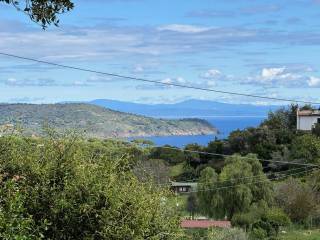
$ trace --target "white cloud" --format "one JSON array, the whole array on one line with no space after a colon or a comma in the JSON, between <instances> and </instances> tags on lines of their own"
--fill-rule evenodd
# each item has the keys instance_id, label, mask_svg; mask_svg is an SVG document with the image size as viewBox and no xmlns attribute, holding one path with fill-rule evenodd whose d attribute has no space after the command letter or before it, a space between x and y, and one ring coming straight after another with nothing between
<instances>
[{"instance_id":1,"label":"white cloud","mask_svg":"<svg viewBox=\"0 0 320 240\"><path fill-rule=\"evenodd\" d=\"M8 86L21 87L33 86L37 87L52 86L56 86L57 84L55 80L48 78L29 79L19 79L19 80L15 78L9 78L3 83Z\"/></svg>"},{"instance_id":2,"label":"white cloud","mask_svg":"<svg viewBox=\"0 0 320 240\"><path fill-rule=\"evenodd\" d=\"M170 31L184 33L198 33L205 32L211 29L211 28L199 26L194 25L190 25L174 24L169 24L171 25L167 25L156 28L160 31Z\"/></svg>"},{"instance_id":3,"label":"white cloud","mask_svg":"<svg viewBox=\"0 0 320 240\"><path fill-rule=\"evenodd\" d=\"M212 80L208 80L206 83L206 84L208 87L212 87L216 86L216 82Z\"/></svg>"},{"instance_id":4,"label":"white cloud","mask_svg":"<svg viewBox=\"0 0 320 240\"><path fill-rule=\"evenodd\" d=\"M254 76L250 76L245 80L244 81L245 83L256 84L274 86L298 87L302 87L302 86L306 85L306 76L301 73L294 72L289 69L285 67L275 67L271 68L263 68L260 73L259 75Z\"/></svg>"},{"instance_id":5,"label":"white cloud","mask_svg":"<svg viewBox=\"0 0 320 240\"><path fill-rule=\"evenodd\" d=\"M182 77L178 77L176 78L166 78L160 81L163 83L166 84L185 84L188 82Z\"/></svg>"},{"instance_id":6,"label":"white cloud","mask_svg":"<svg viewBox=\"0 0 320 240\"><path fill-rule=\"evenodd\" d=\"M145 70L143 66L139 65L135 66L132 72L135 73L143 73Z\"/></svg>"},{"instance_id":7,"label":"white cloud","mask_svg":"<svg viewBox=\"0 0 320 240\"><path fill-rule=\"evenodd\" d=\"M16 85L17 81L18 83L17 79L13 78L8 78L5 82L6 85Z\"/></svg>"},{"instance_id":8,"label":"white cloud","mask_svg":"<svg viewBox=\"0 0 320 240\"><path fill-rule=\"evenodd\" d=\"M203 82L201 82L202 85L211 88L209 87L213 87L217 85L217 82L227 81L231 81L234 79L232 75L227 75L221 72L220 70L216 69L209 69L209 70L199 75L199 77L207 81Z\"/></svg>"},{"instance_id":9,"label":"white cloud","mask_svg":"<svg viewBox=\"0 0 320 240\"><path fill-rule=\"evenodd\" d=\"M164 84L172 84L173 82L174 81L170 78L166 78L160 81Z\"/></svg>"},{"instance_id":10,"label":"white cloud","mask_svg":"<svg viewBox=\"0 0 320 240\"><path fill-rule=\"evenodd\" d=\"M106 83L118 81L123 81L126 79L118 78L114 78L110 76L94 75L91 76L86 79L86 82L90 84L91 83Z\"/></svg>"},{"instance_id":11,"label":"white cloud","mask_svg":"<svg viewBox=\"0 0 320 240\"><path fill-rule=\"evenodd\" d=\"M219 70L215 69L211 69L209 70L203 74L199 76L206 79L212 79L221 78L223 75Z\"/></svg>"},{"instance_id":12,"label":"white cloud","mask_svg":"<svg viewBox=\"0 0 320 240\"><path fill-rule=\"evenodd\" d=\"M71 84L74 86L80 86L78 87L84 86L88 86L88 83L87 83L83 81L75 81Z\"/></svg>"},{"instance_id":13,"label":"white cloud","mask_svg":"<svg viewBox=\"0 0 320 240\"><path fill-rule=\"evenodd\" d=\"M178 83L183 84L187 82L183 77L178 77L176 80Z\"/></svg>"},{"instance_id":14,"label":"white cloud","mask_svg":"<svg viewBox=\"0 0 320 240\"><path fill-rule=\"evenodd\" d=\"M283 74L285 70L285 67L281 67L283 68L266 68L262 69L262 73L261 74L262 78L267 79L272 79L276 77L281 76L281 74Z\"/></svg>"},{"instance_id":15,"label":"white cloud","mask_svg":"<svg viewBox=\"0 0 320 240\"><path fill-rule=\"evenodd\" d=\"M312 76L311 76L307 82L309 87L320 87L320 78Z\"/></svg>"},{"instance_id":16,"label":"white cloud","mask_svg":"<svg viewBox=\"0 0 320 240\"><path fill-rule=\"evenodd\" d=\"M216 86L216 82L214 80L210 79L200 80L196 81L186 80L185 78L181 77L167 77L169 78L162 79L160 82L164 84L145 85L139 85L138 84L137 89L147 90L154 89L166 89L174 87L173 85L183 85L191 87L193 87L208 88ZM167 84L169 85L164 85Z\"/></svg>"}]
</instances>

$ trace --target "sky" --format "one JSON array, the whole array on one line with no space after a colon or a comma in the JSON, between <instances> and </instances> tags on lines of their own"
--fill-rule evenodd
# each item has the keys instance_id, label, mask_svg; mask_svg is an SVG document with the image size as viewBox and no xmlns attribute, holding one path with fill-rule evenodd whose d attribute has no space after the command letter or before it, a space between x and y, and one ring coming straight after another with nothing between
<instances>
[{"instance_id":1,"label":"sky","mask_svg":"<svg viewBox=\"0 0 320 240\"><path fill-rule=\"evenodd\" d=\"M320 0L160 0L74 0L75 10L60 16L60 27L51 26L46 31L29 20L27 16L0 2L0 52L8 53L56 63L165 82L263 96L320 102L320 63L319 59L320 47ZM103 98L144 103L171 103L191 99L201 99L232 103L271 104L280 104L280 102L263 100L152 84L59 68L11 58L0 56L0 102L50 103L66 101L84 101Z\"/></svg>"}]
</instances>

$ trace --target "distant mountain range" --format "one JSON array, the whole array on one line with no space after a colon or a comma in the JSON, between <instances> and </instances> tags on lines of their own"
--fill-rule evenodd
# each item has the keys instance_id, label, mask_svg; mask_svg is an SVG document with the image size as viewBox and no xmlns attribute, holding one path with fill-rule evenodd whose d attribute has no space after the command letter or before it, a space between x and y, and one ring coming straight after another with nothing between
<instances>
[{"instance_id":1,"label":"distant mountain range","mask_svg":"<svg viewBox=\"0 0 320 240\"><path fill-rule=\"evenodd\" d=\"M148 116L155 117L171 118L192 117L204 118L216 116L267 116L268 112L278 109L281 106L268 105L270 106L264 106L245 104L230 104L211 101L197 100L189 100L178 103L172 104L156 104L152 105L119 101L103 99L99 99L88 102L88 103L115 110L119 111Z\"/></svg>"},{"instance_id":2,"label":"distant mountain range","mask_svg":"<svg viewBox=\"0 0 320 240\"><path fill-rule=\"evenodd\" d=\"M109 102L102 100L106 104L104 107L81 103L49 104L0 104L0 126L9 124L20 125L24 129L26 134L31 135L42 135L43 125L47 123L50 126L58 130L71 129L76 129L80 132L85 132L86 136L99 138L120 137L155 136L186 135L195 135L216 134L217 130L206 121L198 119L189 119L173 120L157 119L134 114L117 111L106 108ZM132 112L128 104L122 110L126 112ZM116 109L116 101L110 108Z\"/></svg>"}]
</instances>

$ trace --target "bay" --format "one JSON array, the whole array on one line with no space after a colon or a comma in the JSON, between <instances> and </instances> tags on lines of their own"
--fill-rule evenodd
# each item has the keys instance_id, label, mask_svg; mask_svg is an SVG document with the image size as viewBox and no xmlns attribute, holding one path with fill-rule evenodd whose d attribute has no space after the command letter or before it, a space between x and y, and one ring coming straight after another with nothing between
<instances>
[{"instance_id":1,"label":"bay","mask_svg":"<svg viewBox=\"0 0 320 240\"><path fill-rule=\"evenodd\" d=\"M183 147L188 144L192 143L196 143L204 146L208 144L209 142L214 140L215 138L220 139L224 139L228 137L231 132L238 129L242 130L249 127L257 127L267 116L213 116L215 117L205 116L201 117L197 116L197 118L201 118L206 120L215 127L219 130L219 134L215 135L205 135L183 136L164 136L158 137L160 136L150 137L145 137L141 138L153 141L157 146L162 146L167 144L178 147ZM140 138L131 138L128 140L138 139L142 139Z\"/></svg>"}]
</instances>

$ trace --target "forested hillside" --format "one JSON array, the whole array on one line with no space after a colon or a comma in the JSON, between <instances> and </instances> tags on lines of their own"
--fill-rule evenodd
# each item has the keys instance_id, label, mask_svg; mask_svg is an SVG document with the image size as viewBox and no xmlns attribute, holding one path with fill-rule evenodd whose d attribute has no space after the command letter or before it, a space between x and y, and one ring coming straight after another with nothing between
<instances>
[{"instance_id":1,"label":"forested hillside","mask_svg":"<svg viewBox=\"0 0 320 240\"><path fill-rule=\"evenodd\" d=\"M42 131L44 125L48 125L58 130L75 129L80 133L85 133L85 136L90 137L104 138L117 137L150 136L185 135L191 135L212 134L216 133L216 129L205 121L198 119L166 120L146 117L115 111L97 106L86 104L75 103L73 104L44 104L40 105L24 104L0 104L0 125L11 124L18 125L24 129L24 133L31 135L41 135Z\"/></svg>"}]
</instances>

